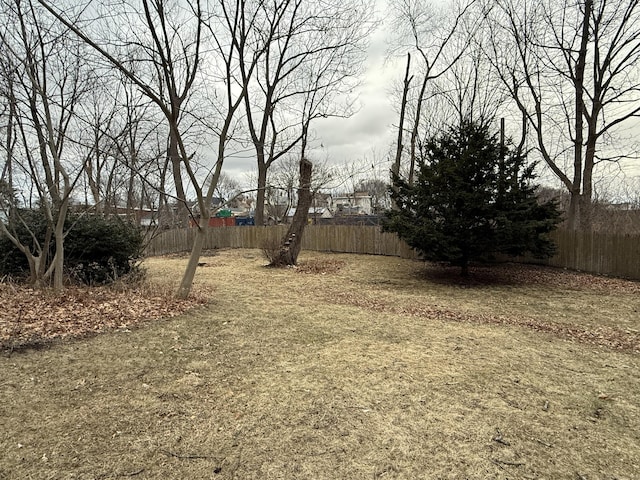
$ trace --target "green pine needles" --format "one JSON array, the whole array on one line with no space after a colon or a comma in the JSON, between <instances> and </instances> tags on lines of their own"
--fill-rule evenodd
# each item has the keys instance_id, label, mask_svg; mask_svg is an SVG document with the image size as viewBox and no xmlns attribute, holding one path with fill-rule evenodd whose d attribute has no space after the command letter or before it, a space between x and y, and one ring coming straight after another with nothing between
<instances>
[{"instance_id":1,"label":"green pine needles","mask_svg":"<svg viewBox=\"0 0 640 480\"><path fill-rule=\"evenodd\" d=\"M418 163L417 181L412 185L397 176L393 179L394 187L390 192L397 208L387 212L383 227L385 231L395 232L427 260L444 261L461 267L463 275L467 275L470 261L485 260L496 254L518 256L528 253L540 258L550 257L554 252L555 246L548 236L560 220L560 214L554 202L539 203L536 196L534 165L527 165L525 156L506 146L502 147L496 136L489 134L488 126L468 121L449 129L444 133L429 140L422 150Z\"/></svg>"}]
</instances>

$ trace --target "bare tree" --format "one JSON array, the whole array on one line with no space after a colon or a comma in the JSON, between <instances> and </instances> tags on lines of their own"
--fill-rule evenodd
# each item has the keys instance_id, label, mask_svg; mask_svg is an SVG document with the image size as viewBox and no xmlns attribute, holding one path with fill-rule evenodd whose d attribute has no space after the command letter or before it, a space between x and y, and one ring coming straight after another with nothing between
<instances>
[{"instance_id":1,"label":"bare tree","mask_svg":"<svg viewBox=\"0 0 640 480\"><path fill-rule=\"evenodd\" d=\"M219 110L221 114L217 132L217 148L214 166L207 176L208 184L206 189L199 185L193 171L189 173L196 195L200 218L188 263L177 294L181 298L186 298L189 294L205 239L205 231L208 226L211 213L210 207L213 196L222 171L227 145L231 137L235 116L247 93L247 84L236 80L235 74L237 67L236 60L242 57L242 51L250 46L236 42L236 35L239 29L247 25L253 25L256 11L249 8L243 0L237 0L226 5L225 0L219 0L218 9L214 11L215 15L211 15L211 19L204 24L213 41L213 47L220 70L223 101ZM260 50L253 55L253 61L249 67L250 71L255 68L262 55Z\"/></svg>"},{"instance_id":2,"label":"bare tree","mask_svg":"<svg viewBox=\"0 0 640 480\"><path fill-rule=\"evenodd\" d=\"M131 81L157 106L164 116L169 132L167 156L173 168L176 192L179 201L186 209L186 198L181 190L181 168L186 173L190 187L195 193L199 215L199 220L190 257L177 293L183 299L189 294L204 241L205 233L211 213L210 206L225 158L225 153L233 128L235 115L246 94L246 85L236 80L237 60L243 55L239 52L250 47L250 42L238 42L236 36L239 29L253 25L256 12L243 0L220 0L211 4L211 10L205 10L201 0L186 5L180 2L141 0L142 16L137 23L133 20L131 26L134 37L126 44L137 48L137 56L126 55L122 58L118 56L118 44L112 41L105 46L92 38L64 15L43 0L38 0L45 8ZM183 115L192 115L196 108L186 109L185 104L194 92L200 74L205 33L207 37L207 52L214 71L208 78L216 84L218 102L214 106L220 114L210 127L215 133L217 141L214 163L205 176L206 184L201 181L196 170L195 151L190 154L185 131L182 127ZM108 7L118 9L124 22L136 14L125 1ZM259 49L254 55L249 74L262 55Z\"/></svg>"},{"instance_id":3,"label":"bare tree","mask_svg":"<svg viewBox=\"0 0 640 480\"><path fill-rule=\"evenodd\" d=\"M278 254L271 261L271 266L287 266L296 265L298 256L301 249L304 230L308 222L308 212L312 202L311 182L312 176L312 163L304 158L299 163L300 167L298 197L297 207L290 226L281 243Z\"/></svg>"},{"instance_id":4,"label":"bare tree","mask_svg":"<svg viewBox=\"0 0 640 480\"><path fill-rule=\"evenodd\" d=\"M14 190L15 168L20 170L24 190L29 192L29 207L35 195L38 207L45 217L47 229L43 239L31 230L31 245L26 244L1 221L0 228L27 258L33 282L40 284L51 277L54 290L63 289L65 223L70 206L71 194L83 171L83 162L66 159L70 138L78 133L76 110L85 95L90 81L86 64L86 56L81 45L68 38L66 30L47 21L33 2L20 0L4 0L1 4L5 21L13 24L16 28L3 30L0 35L4 56L3 69L6 101L10 106L11 138L6 150L6 163L10 171L9 188ZM13 219L28 227L16 203L8 205ZM50 240L56 241L53 258L48 258Z\"/></svg>"},{"instance_id":5,"label":"bare tree","mask_svg":"<svg viewBox=\"0 0 640 480\"><path fill-rule=\"evenodd\" d=\"M404 79L400 121L395 161L392 171L395 175L399 174L403 145L405 113L407 109L407 102L413 104L411 125L409 131L409 165L408 180L412 184L414 173L418 140L420 133L420 129L424 126L423 109L426 99L432 94L428 87L436 80L443 76L457 64L463 56L473 34L473 29L466 28L465 20L476 0L466 0L454 3L452 10L451 5L440 6L433 2L425 2L421 0L394 0L390 4L394 30L397 34L392 47L392 52L397 53L415 52L415 58L419 59L416 73L410 76L412 56L408 55ZM413 93L410 89L410 83L417 74L422 80Z\"/></svg>"},{"instance_id":6,"label":"bare tree","mask_svg":"<svg viewBox=\"0 0 640 480\"><path fill-rule=\"evenodd\" d=\"M402 155L404 148L403 140L404 136L404 126L409 88L413 76L410 76L411 60L411 54L407 52L407 61L403 83L402 96L400 108L400 114L396 146L395 159L391 171L392 177L399 177L401 166Z\"/></svg>"},{"instance_id":7,"label":"bare tree","mask_svg":"<svg viewBox=\"0 0 640 480\"><path fill-rule=\"evenodd\" d=\"M176 213L171 203L175 196L169 193L172 189L168 185L172 176L166 174L171 171L170 159L166 154L169 141L166 125L154 104L142 93L136 85L118 71L113 69L102 74L108 78L108 88L99 93L99 100L93 103L86 116L88 142L80 146L87 157L87 178L95 203L95 208L110 213L127 214L132 221L141 222L144 215L146 227L154 225L158 228L166 228L177 224Z\"/></svg>"},{"instance_id":8,"label":"bare tree","mask_svg":"<svg viewBox=\"0 0 640 480\"><path fill-rule=\"evenodd\" d=\"M636 0L587 0L580 2L565 0L547 0L540 2L527 2L523 0L501 0L485 3L483 15L487 17L493 41L488 56L513 100L526 120L538 152L546 164L561 181L571 196L568 213L568 226L573 229L589 229L591 225L591 206L594 195L594 172L600 163L620 161L630 153L614 146L624 143L615 140L625 126L629 126L640 114L640 77L637 72L640 65L640 3Z\"/></svg>"},{"instance_id":9,"label":"bare tree","mask_svg":"<svg viewBox=\"0 0 640 480\"><path fill-rule=\"evenodd\" d=\"M471 121L483 124L491 123L502 114L508 97L500 85L500 80L493 70L490 63L486 61L483 47L487 41L482 30L472 26L467 28L470 33L469 37L457 40L472 41L469 45L465 46L463 55L447 73L434 82L433 91L428 111L435 129L440 130L444 127L453 124L461 124L465 121ZM471 15L467 15L466 22L473 22L477 20Z\"/></svg>"},{"instance_id":10,"label":"bare tree","mask_svg":"<svg viewBox=\"0 0 640 480\"><path fill-rule=\"evenodd\" d=\"M243 79L250 87L249 93L245 98L247 126L256 153L258 180L255 218L258 225L264 224L264 209L268 170L276 161L296 149L303 158L308 136L309 125L313 119L335 115L348 115L349 109L334 101L339 94L353 89L363 56L364 47L373 22L366 20L366 13L371 9L370 0L333 1L316 3L300 0L279 0L261 4L259 30L252 33L260 38L255 47L265 52L262 66L249 75L243 58L241 69ZM247 37L247 32L239 30L239 41ZM248 51L251 64L254 53Z\"/></svg>"},{"instance_id":11,"label":"bare tree","mask_svg":"<svg viewBox=\"0 0 640 480\"><path fill-rule=\"evenodd\" d=\"M166 155L166 127L153 108L153 104L138 92L134 84L120 74L121 85L116 92L121 101L118 106L117 126L114 128L112 140L116 151L112 169L108 177L106 188L107 195L116 198L125 199L124 203L127 212L131 215L136 207L152 211L159 229L176 223L170 219L170 208L165 186L170 160Z\"/></svg>"},{"instance_id":12,"label":"bare tree","mask_svg":"<svg viewBox=\"0 0 640 480\"><path fill-rule=\"evenodd\" d=\"M228 202L235 198L241 191L240 183L234 178L228 174L223 171L220 175L218 181L216 185L216 193L220 199L224 202Z\"/></svg>"},{"instance_id":13,"label":"bare tree","mask_svg":"<svg viewBox=\"0 0 640 480\"><path fill-rule=\"evenodd\" d=\"M118 112L117 106L106 90L101 87L94 81L87 95L86 103L79 106L80 113L80 120L85 128L81 129L78 139L71 139L73 149L77 156L84 159L86 184L88 188L85 188L85 204L87 208L92 207L97 213L106 211L112 177L116 169L116 164L113 160L116 153L113 130Z\"/></svg>"}]
</instances>

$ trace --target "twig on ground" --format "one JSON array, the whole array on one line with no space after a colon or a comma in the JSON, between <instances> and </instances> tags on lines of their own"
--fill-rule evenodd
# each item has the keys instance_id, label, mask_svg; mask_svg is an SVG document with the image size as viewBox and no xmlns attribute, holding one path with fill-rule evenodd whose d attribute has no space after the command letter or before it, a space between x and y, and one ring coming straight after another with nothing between
<instances>
[{"instance_id":1,"label":"twig on ground","mask_svg":"<svg viewBox=\"0 0 640 480\"><path fill-rule=\"evenodd\" d=\"M138 470L130 472L126 472L118 474L118 476L123 477L129 477L138 475L144 472L145 470L145 468L141 468Z\"/></svg>"},{"instance_id":2,"label":"twig on ground","mask_svg":"<svg viewBox=\"0 0 640 480\"><path fill-rule=\"evenodd\" d=\"M160 450L160 452L168 456L170 456L181 459L206 459L211 458L210 456L198 455L193 455L189 454L185 455L179 454L166 450Z\"/></svg>"},{"instance_id":3,"label":"twig on ground","mask_svg":"<svg viewBox=\"0 0 640 480\"><path fill-rule=\"evenodd\" d=\"M553 446L552 444L548 443L536 438L534 438L534 440L544 446L549 447L547 448L552 448Z\"/></svg>"},{"instance_id":4,"label":"twig on ground","mask_svg":"<svg viewBox=\"0 0 640 480\"><path fill-rule=\"evenodd\" d=\"M492 440L496 442L506 446L510 446L510 442L507 441L503 439L503 437L501 433L497 428L496 430L496 434L493 438L492 436Z\"/></svg>"},{"instance_id":5,"label":"twig on ground","mask_svg":"<svg viewBox=\"0 0 640 480\"><path fill-rule=\"evenodd\" d=\"M500 464L504 465L513 466L522 466L526 464L523 462L517 462L505 461L497 459L491 459L492 462L499 466L500 466Z\"/></svg>"}]
</instances>

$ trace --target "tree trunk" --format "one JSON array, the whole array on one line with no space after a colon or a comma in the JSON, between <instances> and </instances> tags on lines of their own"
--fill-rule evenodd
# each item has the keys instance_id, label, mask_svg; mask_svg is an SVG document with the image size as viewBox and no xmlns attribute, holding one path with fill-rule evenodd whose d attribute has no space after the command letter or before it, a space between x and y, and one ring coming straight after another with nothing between
<instances>
[{"instance_id":1,"label":"tree trunk","mask_svg":"<svg viewBox=\"0 0 640 480\"><path fill-rule=\"evenodd\" d=\"M312 163L303 157L300 162L300 186L298 190L298 201L295 213L291 224L280 246L280 250L277 256L271 263L272 266L285 266L296 265L301 246L303 234L308 221L308 214L312 199L311 189Z\"/></svg>"},{"instance_id":2,"label":"tree trunk","mask_svg":"<svg viewBox=\"0 0 640 480\"><path fill-rule=\"evenodd\" d=\"M43 274L42 270L43 258L41 254L37 256L30 253L31 252L26 252L25 254L27 258L30 270L30 278L29 280L30 284L36 288L40 288L43 287Z\"/></svg>"},{"instance_id":3,"label":"tree trunk","mask_svg":"<svg viewBox=\"0 0 640 480\"><path fill-rule=\"evenodd\" d=\"M176 294L176 298L184 299L188 298L193 282L203 248L209 221L210 213L207 211L201 213L199 225L195 230L195 234L193 243L187 266L184 273L178 290Z\"/></svg>"},{"instance_id":4,"label":"tree trunk","mask_svg":"<svg viewBox=\"0 0 640 480\"><path fill-rule=\"evenodd\" d=\"M168 149L168 155L171 163L177 199L177 209L178 225L182 227L188 225L188 213L186 205L186 198L182 178L181 164L182 160L179 153L178 146L178 140L175 133L171 130Z\"/></svg>"},{"instance_id":5,"label":"tree trunk","mask_svg":"<svg viewBox=\"0 0 640 480\"><path fill-rule=\"evenodd\" d=\"M266 193L267 172L267 168L264 162L258 162L258 178L257 187L256 202L254 218L256 227L265 225L264 212Z\"/></svg>"},{"instance_id":6,"label":"tree trunk","mask_svg":"<svg viewBox=\"0 0 640 480\"><path fill-rule=\"evenodd\" d=\"M51 240L52 242L53 230L48 226L45 232L45 238L42 244L42 248L39 254L39 258L37 262L35 262L36 274L34 284L40 287L44 286L44 281L47 268L48 254L50 250Z\"/></svg>"},{"instance_id":7,"label":"tree trunk","mask_svg":"<svg viewBox=\"0 0 640 480\"><path fill-rule=\"evenodd\" d=\"M59 213L59 216L55 226L54 236L55 240L55 254L53 260L53 285L54 291L59 292L63 291L64 283L64 218L66 218L66 209L64 206Z\"/></svg>"},{"instance_id":8,"label":"tree trunk","mask_svg":"<svg viewBox=\"0 0 640 480\"><path fill-rule=\"evenodd\" d=\"M425 74L425 78L424 78L418 99L413 126L412 128L410 144L410 165L408 179L408 184L413 185L416 159L416 147L418 134L420 123L420 119L423 101L427 83L429 79L428 74ZM405 88L409 88L407 83Z\"/></svg>"},{"instance_id":9,"label":"tree trunk","mask_svg":"<svg viewBox=\"0 0 640 480\"><path fill-rule=\"evenodd\" d=\"M585 229L585 221L588 208L584 209L585 205L584 196L585 190L580 191L584 181L590 185L591 180L583 179L583 165L586 171L587 167L583 163L584 123L584 117L586 110L584 99L584 82L591 13L593 6L593 0L586 0L584 8L580 47L578 51L578 56L575 68L574 80L575 102L575 126L573 190L571 194L571 201L568 214L569 220L569 226L571 230Z\"/></svg>"},{"instance_id":10,"label":"tree trunk","mask_svg":"<svg viewBox=\"0 0 640 480\"><path fill-rule=\"evenodd\" d=\"M581 231L588 231L592 230L592 199L591 195L583 194L580 196L579 213L578 222L578 226Z\"/></svg>"},{"instance_id":11,"label":"tree trunk","mask_svg":"<svg viewBox=\"0 0 640 480\"><path fill-rule=\"evenodd\" d=\"M410 82L413 77L409 77L410 69L411 55L407 53L407 62L404 81L399 123L398 130L398 134L395 160L392 169L392 189L397 190L394 184L393 176L399 176L403 146L404 120L409 86ZM392 206L394 209L398 209L394 199Z\"/></svg>"},{"instance_id":12,"label":"tree trunk","mask_svg":"<svg viewBox=\"0 0 640 480\"><path fill-rule=\"evenodd\" d=\"M63 275L64 271L64 243L63 237L61 234L60 236L56 235L56 243L54 259L53 282L53 287L54 291L59 292L63 291L64 283L63 281L64 279Z\"/></svg>"},{"instance_id":13,"label":"tree trunk","mask_svg":"<svg viewBox=\"0 0 640 480\"><path fill-rule=\"evenodd\" d=\"M99 184L100 184L100 180L99 167L98 172L94 172L93 167L92 160L88 159L85 165L86 174L88 181L91 194L94 206L97 212L101 211L102 207L102 197ZM98 163L100 159L96 159L96 163ZM96 158L98 158L98 154L96 154Z\"/></svg>"},{"instance_id":14,"label":"tree trunk","mask_svg":"<svg viewBox=\"0 0 640 480\"><path fill-rule=\"evenodd\" d=\"M569 204L567 212L567 222L566 227L570 230L579 230L581 222L581 218L582 196L578 191L571 191L570 194Z\"/></svg>"}]
</instances>

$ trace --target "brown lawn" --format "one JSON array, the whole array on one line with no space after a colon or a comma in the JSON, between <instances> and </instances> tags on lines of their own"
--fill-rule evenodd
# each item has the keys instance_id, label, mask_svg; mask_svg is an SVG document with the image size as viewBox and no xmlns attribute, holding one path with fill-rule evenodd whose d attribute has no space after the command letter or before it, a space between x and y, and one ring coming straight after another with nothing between
<instances>
[{"instance_id":1,"label":"brown lawn","mask_svg":"<svg viewBox=\"0 0 640 480\"><path fill-rule=\"evenodd\" d=\"M210 479L386 479L390 478L515 479L640 479L640 284L543 268L511 265L475 269L470 281L462 281L448 269L395 258L303 252L300 269L266 269L258 250L226 250L204 258L196 279L196 298L187 303L175 302L168 293L176 286L187 259L178 256L146 260L150 284L137 290L69 290L62 299L12 285L0 285L0 479Z\"/></svg>"}]
</instances>

